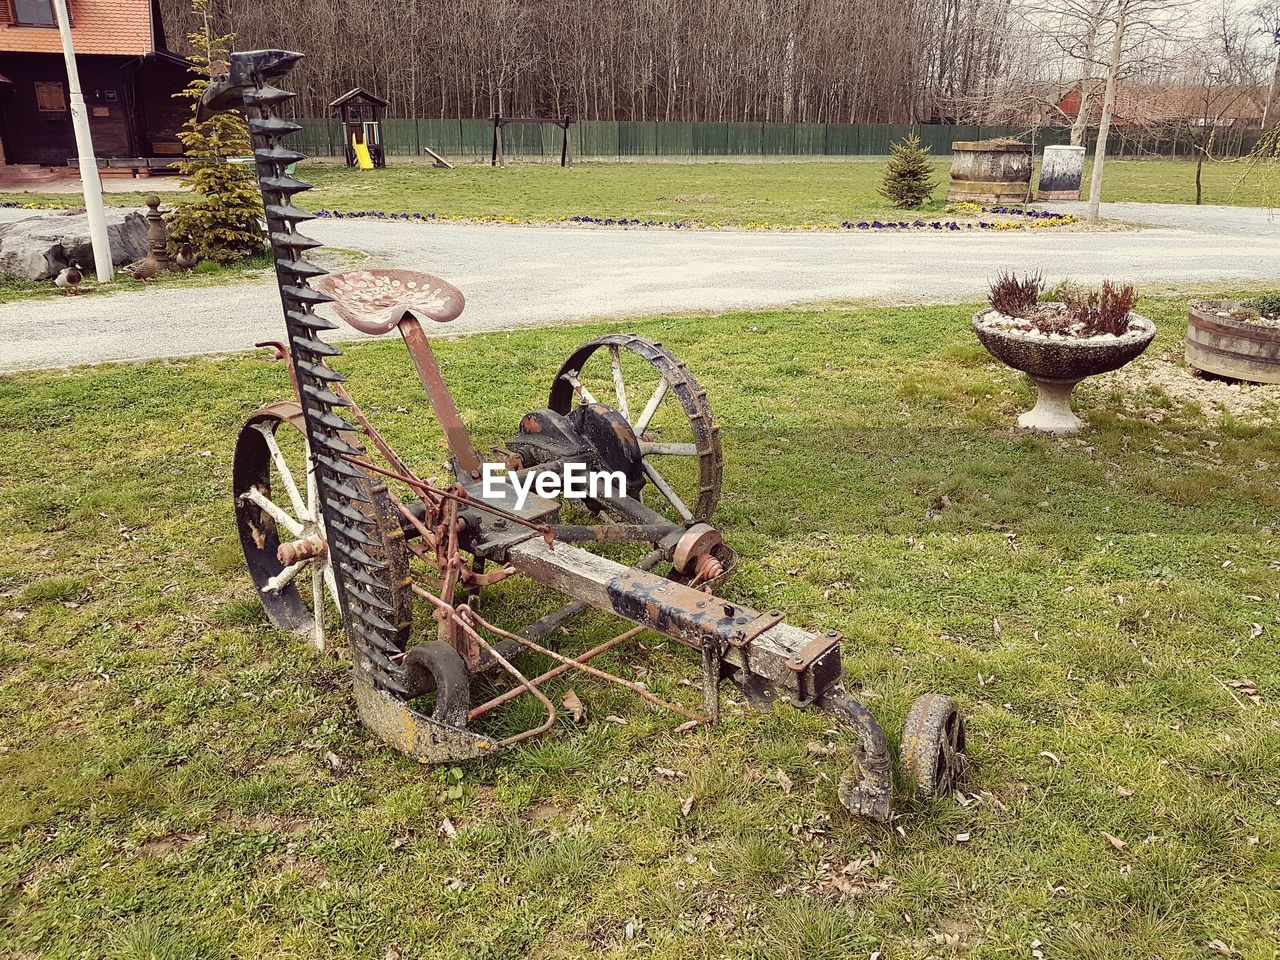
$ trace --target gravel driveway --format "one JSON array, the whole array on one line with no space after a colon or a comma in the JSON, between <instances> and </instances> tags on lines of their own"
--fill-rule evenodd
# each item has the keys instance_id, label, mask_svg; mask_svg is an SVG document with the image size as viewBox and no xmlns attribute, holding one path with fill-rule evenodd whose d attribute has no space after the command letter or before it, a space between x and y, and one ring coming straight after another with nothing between
<instances>
[{"instance_id":1,"label":"gravel driveway","mask_svg":"<svg viewBox=\"0 0 1280 960\"><path fill-rule=\"evenodd\" d=\"M1068 277L1090 283L1109 277L1149 284L1273 280L1280 257L1280 227L1264 209L1115 204L1103 210L1108 218L1159 224L1142 230L1094 233L1041 230L963 234L926 232L897 235L863 232L767 233L392 223L369 221L318 221L307 231L329 245L368 252L371 264L403 266L438 274L460 287L469 299L465 314L450 326L450 334L668 312L772 307L809 301L883 299L952 302L978 298L998 267L1042 271L1049 282ZM200 288L136 289L108 296L0 304L0 370L9 371L105 361L232 352L284 334L273 284L262 282ZM0 210L3 220L31 215L30 211ZM360 336L344 328L337 338Z\"/></svg>"}]
</instances>

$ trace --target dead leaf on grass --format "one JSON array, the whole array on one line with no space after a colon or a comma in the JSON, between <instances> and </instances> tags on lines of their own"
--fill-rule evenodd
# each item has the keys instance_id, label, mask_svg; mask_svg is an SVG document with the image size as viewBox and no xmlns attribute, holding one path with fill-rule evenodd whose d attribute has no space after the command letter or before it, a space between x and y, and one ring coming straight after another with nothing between
<instances>
[{"instance_id":1,"label":"dead leaf on grass","mask_svg":"<svg viewBox=\"0 0 1280 960\"><path fill-rule=\"evenodd\" d=\"M1240 678L1226 681L1226 686L1241 693L1255 705L1262 706L1262 699L1256 686L1252 681L1247 678Z\"/></svg>"},{"instance_id":2,"label":"dead leaf on grass","mask_svg":"<svg viewBox=\"0 0 1280 960\"><path fill-rule=\"evenodd\" d=\"M627 720L619 716L613 714L605 716L604 721L618 725L627 725Z\"/></svg>"},{"instance_id":3,"label":"dead leaf on grass","mask_svg":"<svg viewBox=\"0 0 1280 960\"><path fill-rule=\"evenodd\" d=\"M1228 957L1232 957L1237 955L1236 951L1230 947L1220 939L1214 938L1209 941L1205 944L1206 948L1223 956Z\"/></svg>"},{"instance_id":4,"label":"dead leaf on grass","mask_svg":"<svg viewBox=\"0 0 1280 960\"><path fill-rule=\"evenodd\" d=\"M1040 751L1039 756L1051 760L1055 767L1062 767L1062 762L1054 753L1047 751Z\"/></svg>"},{"instance_id":5,"label":"dead leaf on grass","mask_svg":"<svg viewBox=\"0 0 1280 960\"><path fill-rule=\"evenodd\" d=\"M1102 834L1109 844L1118 851L1124 851L1127 847L1127 843L1121 839L1103 830Z\"/></svg>"},{"instance_id":6,"label":"dead leaf on grass","mask_svg":"<svg viewBox=\"0 0 1280 960\"><path fill-rule=\"evenodd\" d=\"M784 771L780 769L776 773L776 779L784 794L789 796L794 784Z\"/></svg>"},{"instance_id":7,"label":"dead leaf on grass","mask_svg":"<svg viewBox=\"0 0 1280 960\"><path fill-rule=\"evenodd\" d=\"M700 725L701 721L697 720L689 720L677 726L674 731L677 734L683 734L688 732Z\"/></svg>"},{"instance_id":8,"label":"dead leaf on grass","mask_svg":"<svg viewBox=\"0 0 1280 960\"><path fill-rule=\"evenodd\" d=\"M586 717L586 710L580 699L574 690L570 689L565 695L562 701L562 705L569 713L574 722L581 723Z\"/></svg>"}]
</instances>

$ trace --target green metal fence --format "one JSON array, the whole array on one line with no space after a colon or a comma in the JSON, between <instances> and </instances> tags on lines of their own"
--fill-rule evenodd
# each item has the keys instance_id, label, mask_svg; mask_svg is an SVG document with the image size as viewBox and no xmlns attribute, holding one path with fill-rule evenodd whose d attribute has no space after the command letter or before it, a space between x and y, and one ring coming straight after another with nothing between
<instances>
[{"instance_id":1,"label":"green metal fence","mask_svg":"<svg viewBox=\"0 0 1280 960\"><path fill-rule=\"evenodd\" d=\"M585 159L617 160L650 157L713 157L880 156L888 154L890 145L914 132L938 157L950 156L952 142L1010 137L1028 141L1031 133L1026 128L955 125L747 123L712 123L645 121L581 121L571 127L572 155ZM427 146L443 156L460 159L489 157L492 146L492 121L488 119L395 119L384 121L384 139L387 155L420 157ZM511 123L503 128L504 153L509 159L559 159L562 131L552 124ZM1196 152L1195 144L1176 136L1129 138L1114 129L1108 152L1122 156L1190 156ZM342 151L340 124L334 119L302 119L303 131L290 141L310 156L339 156ZM1249 151L1257 137L1237 134L1218 143L1218 155L1237 156ZM1067 129L1043 128L1035 134L1038 145L1069 143Z\"/></svg>"}]
</instances>

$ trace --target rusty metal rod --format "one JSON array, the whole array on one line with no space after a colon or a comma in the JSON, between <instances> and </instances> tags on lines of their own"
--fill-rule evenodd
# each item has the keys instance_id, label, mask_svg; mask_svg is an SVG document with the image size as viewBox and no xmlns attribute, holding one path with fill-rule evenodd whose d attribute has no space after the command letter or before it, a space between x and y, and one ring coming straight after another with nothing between
<instances>
[{"instance_id":1,"label":"rusty metal rod","mask_svg":"<svg viewBox=\"0 0 1280 960\"><path fill-rule=\"evenodd\" d=\"M343 455L342 459L354 465L404 483L422 492L442 497L514 522L542 535L549 547L553 547L554 537L550 526L536 524L516 514L490 505L481 500L474 499L464 492L458 493L431 485L411 475L400 474L380 467L370 462L351 455Z\"/></svg>"},{"instance_id":2,"label":"rusty metal rod","mask_svg":"<svg viewBox=\"0 0 1280 960\"><path fill-rule=\"evenodd\" d=\"M436 597L414 583L410 588L416 593L434 604L462 629L521 684L522 692L528 692L534 695L546 708L548 715L543 724L499 741L498 746L504 747L544 733L553 726L557 715L553 704L537 686L532 683L493 646L486 641L460 614L459 609ZM462 610L470 610L464 606Z\"/></svg>"},{"instance_id":3,"label":"rusty metal rod","mask_svg":"<svg viewBox=\"0 0 1280 960\"><path fill-rule=\"evenodd\" d=\"M349 403L349 410L369 439L395 469L407 474L412 474L411 470L407 464L373 426L342 383L334 383L333 391Z\"/></svg>"},{"instance_id":4,"label":"rusty metal rod","mask_svg":"<svg viewBox=\"0 0 1280 960\"><path fill-rule=\"evenodd\" d=\"M464 605L458 608L458 613L464 617L474 619L479 626L504 638L518 643L554 660L578 669L586 674L621 686L632 691L650 703L692 720L703 722L709 722L706 717L692 712L678 705L662 700L642 686L627 680L578 662L540 645L529 639L499 628L489 623L473 610Z\"/></svg>"},{"instance_id":5,"label":"rusty metal rod","mask_svg":"<svg viewBox=\"0 0 1280 960\"><path fill-rule=\"evenodd\" d=\"M642 541L656 544L674 532L684 529L674 524L640 524L606 523L577 525L552 524L551 529L558 542L619 542Z\"/></svg>"},{"instance_id":6,"label":"rusty metal rod","mask_svg":"<svg viewBox=\"0 0 1280 960\"><path fill-rule=\"evenodd\" d=\"M587 651L575 658L575 664L563 663L530 680L534 686L538 686L573 669L576 664L581 665L645 631L645 627L635 627ZM467 719L472 720L521 695L525 691L518 689L512 689L503 693L470 711Z\"/></svg>"}]
</instances>

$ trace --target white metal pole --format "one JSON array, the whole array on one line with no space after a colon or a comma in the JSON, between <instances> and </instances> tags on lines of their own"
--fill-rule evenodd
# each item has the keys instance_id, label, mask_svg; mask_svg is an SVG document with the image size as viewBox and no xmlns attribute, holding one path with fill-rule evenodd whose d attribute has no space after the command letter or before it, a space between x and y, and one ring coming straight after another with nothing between
<instances>
[{"instance_id":1,"label":"white metal pole","mask_svg":"<svg viewBox=\"0 0 1280 960\"><path fill-rule=\"evenodd\" d=\"M52 0L59 27L66 65L71 113L79 160L79 168L97 277L100 283L110 282L113 277L113 263L107 229L100 177L93 148L87 111L80 85L71 32L66 0Z\"/></svg>"}]
</instances>

